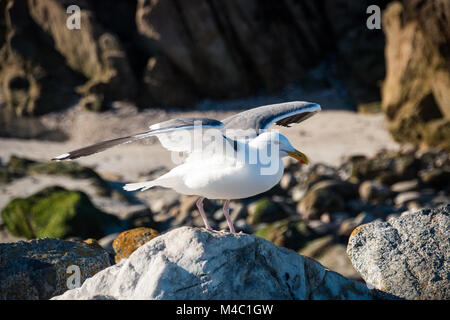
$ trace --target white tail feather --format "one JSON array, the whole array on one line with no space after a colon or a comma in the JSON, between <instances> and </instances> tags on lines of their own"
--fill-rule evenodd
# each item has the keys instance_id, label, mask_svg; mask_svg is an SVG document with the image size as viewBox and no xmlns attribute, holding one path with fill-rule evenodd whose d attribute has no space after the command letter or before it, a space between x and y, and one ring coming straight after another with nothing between
<instances>
[{"instance_id":1,"label":"white tail feather","mask_svg":"<svg viewBox=\"0 0 450 320\"><path fill-rule=\"evenodd\" d=\"M132 183L126 184L123 188L124 190L129 191L133 191L141 189L140 191L144 191L154 186L155 186L155 181L147 181L145 182Z\"/></svg>"}]
</instances>

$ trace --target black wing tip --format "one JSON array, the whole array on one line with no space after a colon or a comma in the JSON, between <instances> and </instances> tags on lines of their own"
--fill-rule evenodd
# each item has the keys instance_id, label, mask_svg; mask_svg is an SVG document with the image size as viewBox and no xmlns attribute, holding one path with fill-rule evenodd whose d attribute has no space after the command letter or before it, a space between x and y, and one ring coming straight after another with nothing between
<instances>
[{"instance_id":1,"label":"black wing tip","mask_svg":"<svg viewBox=\"0 0 450 320\"><path fill-rule=\"evenodd\" d=\"M277 125L287 127L291 127L296 124L308 119L320 111L321 111L321 107L319 104L313 103L309 103L304 107L308 109L303 109L303 112L288 116L279 120L274 123Z\"/></svg>"}]
</instances>

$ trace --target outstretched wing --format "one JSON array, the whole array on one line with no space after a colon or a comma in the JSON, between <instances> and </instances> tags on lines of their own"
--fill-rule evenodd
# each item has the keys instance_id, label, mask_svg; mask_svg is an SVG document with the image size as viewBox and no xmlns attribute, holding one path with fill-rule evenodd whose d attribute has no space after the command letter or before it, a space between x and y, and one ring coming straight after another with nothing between
<instances>
[{"instance_id":1,"label":"outstretched wing","mask_svg":"<svg viewBox=\"0 0 450 320\"><path fill-rule=\"evenodd\" d=\"M284 103L262 106L245 111L229 117L223 120L225 135L229 135L228 131L233 131L237 132L237 136L245 136L249 137L258 135L268 129L273 124L288 127L293 124L301 122L309 118L321 110L320 105L315 103L294 101L296 102L292 102Z\"/></svg>"},{"instance_id":2,"label":"outstretched wing","mask_svg":"<svg viewBox=\"0 0 450 320\"><path fill-rule=\"evenodd\" d=\"M215 119L203 118L182 118L178 119L174 119L155 124L149 127L149 131L144 132L129 136L114 139L101 142L82 148L62 154L52 159L57 161L66 160L72 160L81 157L97 153L118 145L128 143L151 136L157 136L163 145L165 147L170 150L179 151L186 151L187 146L185 141L180 141L180 139L171 139L171 133L183 130L189 131L197 128L206 129L214 129L219 130L223 127L223 123Z\"/></svg>"}]
</instances>

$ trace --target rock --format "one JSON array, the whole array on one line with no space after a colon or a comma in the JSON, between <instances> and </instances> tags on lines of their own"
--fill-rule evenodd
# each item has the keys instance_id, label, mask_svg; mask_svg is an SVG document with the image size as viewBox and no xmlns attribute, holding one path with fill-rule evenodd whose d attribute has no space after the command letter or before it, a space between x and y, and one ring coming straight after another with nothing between
<instances>
[{"instance_id":1,"label":"rock","mask_svg":"<svg viewBox=\"0 0 450 320\"><path fill-rule=\"evenodd\" d=\"M441 206L450 203L450 196L446 196L440 195L441 196L437 196L432 199L431 204L434 206Z\"/></svg>"},{"instance_id":2,"label":"rock","mask_svg":"<svg viewBox=\"0 0 450 320\"><path fill-rule=\"evenodd\" d=\"M362 224L368 223L376 219L375 218L374 216L370 214L365 212L361 212L361 213L356 216L357 217L347 219L343 221L342 222L339 226L337 233L339 235L349 237L352 232L355 228Z\"/></svg>"},{"instance_id":3,"label":"rock","mask_svg":"<svg viewBox=\"0 0 450 320\"><path fill-rule=\"evenodd\" d=\"M410 202L420 201L421 199L422 198L420 193L415 191L412 191L408 192L404 192L399 194L395 197L394 202L397 206L400 206L406 204Z\"/></svg>"},{"instance_id":4,"label":"rock","mask_svg":"<svg viewBox=\"0 0 450 320\"><path fill-rule=\"evenodd\" d=\"M440 148L434 147L430 147L428 148L421 148L416 151L415 156L420 159L424 163L430 165L428 169L435 168L448 168L450 165L450 154L446 151ZM425 166L424 169L427 169Z\"/></svg>"},{"instance_id":5,"label":"rock","mask_svg":"<svg viewBox=\"0 0 450 320\"><path fill-rule=\"evenodd\" d=\"M98 20L98 16L107 15L109 11L103 10L100 15L94 12L97 6L91 1L84 1L80 7L81 29L69 29L65 24L71 19L66 10L71 3L67 1L44 0L33 4L22 1L12 1L2 7L7 22L2 27L5 39L0 53L2 63L0 75L2 89L8 108L18 116L40 115L65 108L79 100L80 94L98 97L103 105L103 99L110 101L118 99L132 99L137 91L136 80L128 61L127 55L119 39L113 32L108 32ZM123 24L123 12L117 23L111 25Z\"/></svg>"},{"instance_id":6,"label":"rock","mask_svg":"<svg viewBox=\"0 0 450 320\"><path fill-rule=\"evenodd\" d=\"M6 166L1 165L0 168L0 184L7 184L14 180L15 179L22 177L24 175L20 175L10 171L8 167Z\"/></svg>"},{"instance_id":7,"label":"rock","mask_svg":"<svg viewBox=\"0 0 450 320\"><path fill-rule=\"evenodd\" d=\"M180 107L193 104L200 99L199 96L189 78L179 69L171 61L166 55L159 55L158 56L149 58L143 76L143 92L139 97L138 104L143 107L147 107L150 105L162 105L172 107Z\"/></svg>"},{"instance_id":8,"label":"rock","mask_svg":"<svg viewBox=\"0 0 450 320\"><path fill-rule=\"evenodd\" d=\"M233 220L231 221L236 221L241 220L245 221L248 215L248 208L242 203L240 202L230 203L230 211L231 209L230 218ZM222 219L223 217L223 212L222 214Z\"/></svg>"},{"instance_id":9,"label":"rock","mask_svg":"<svg viewBox=\"0 0 450 320\"><path fill-rule=\"evenodd\" d=\"M364 103L358 104L357 108L358 112L358 113L365 114L376 114L381 112L381 103L380 101L376 101L374 102Z\"/></svg>"},{"instance_id":10,"label":"rock","mask_svg":"<svg viewBox=\"0 0 450 320\"><path fill-rule=\"evenodd\" d=\"M203 300L220 299L371 299L380 297L378 291L370 290L363 284L346 278L324 268L317 262L284 248L280 248L261 238L243 234L236 235L211 232L197 228L183 227L171 231L150 241L138 249L127 259L97 274L85 282L81 288L70 290L60 296L53 298L58 300L69 299L195 299Z\"/></svg>"},{"instance_id":11,"label":"rock","mask_svg":"<svg viewBox=\"0 0 450 320\"><path fill-rule=\"evenodd\" d=\"M197 208L196 203L199 197L197 196L183 196L180 201L180 205L172 207L169 211L169 213L173 218L173 222L171 220L170 227L177 227L186 225L193 226L204 226L203 221L199 212ZM216 211L221 208L221 206L218 201L204 199L203 203L205 212L208 219L212 228L216 227L215 221L211 218L210 213Z\"/></svg>"},{"instance_id":12,"label":"rock","mask_svg":"<svg viewBox=\"0 0 450 320\"><path fill-rule=\"evenodd\" d=\"M365 281L369 284L378 289L406 299L433 299L446 300L450 299L450 289L449 285L450 277L449 255L450 223L449 214L450 204L437 209L426 209L415 212L406 212L397 218L392 218L387 222L374 222L360 226L352 234L348 242L347 252L355 269L359 271Z\"/></svg>"},{"instance_id":13,"label":"rock","mask_svg":"<svg viewBox=\"0 0 450 320\"><path fill-rule=\"evenodd\" d=\"M176 197L172 197L174 196L168 198L164 197L156 199L149 204L151 211L157 214L167 211L171 208L179 204L178 194Z\"/></svg>"},{"instance_id":14,"label":"rock","mask_svg":"<svg viewBox=\"0 0 450 320\"><path fill-rule=\"evenodd\" d=\"M218 211L217 209L213 215L213 219L216 221L220 222L225 221L225 219L224 214L222 209L218 209ZM233 219L232 221L234 221Z\"/></svg>"},{"instance_id":15,"label":"rock","mask_svg":"<svg viewBox=\"0 0 450 320\"><path fill-rule=\"evenodd\" d=\"M333 243L334 239L333 235L328 235L310 241L302 248L298 251L299 254L312 258L319 256L323 251Z\"/></svg>"},{"instance_id":16,"label":"rock","mask_svg":"<svg viewBox=\"0 0 450 320\"><path fill-rule=\"evenodd\" d=\"M39 115L64 108L75 102L78 96L74 88L82 83L83 78L66 65L65 60L45 37L31 16L30 11L35 6L23 1L9 1L7 5L2 5L2 13L4 17L2 25L2 37L0 55L1 66L0 77L1 88L7 108L11 115L18 117ZM35 121L28 121L21 123L12 118L7 123L14 122L13 127L23 128L25 124L33 124L33 130L42 131L42 125ZM36 135L27 128L28 136ZM67 16L64 10L64 23ZM59 28L64 29L70 32L67 28Z\"/></svg>"},{"instance_id":17,"label":"rock","mask_svg":"<svg viewBox=\"0 0 450 320\"><path fill-rule=\"evenodd\" d=\"M350 200L346 202L346 205L349 211L356 214L364 210L368 205L368 203L360 198L358 199Z\"/></svg>"},{"instance_id":18,"label":"rock","mask_svg":"<svg viewBox=\"0 0 450 320\"><path fill-rule=\"evenodd\" d=\"M91 179L93 184L97 189L97 194L100 196L111 196L112 191L107 182L100 177L94 170L88 167L82 166L76 162L73 161L69 162L42 162L16 156L12 155L9 160L7 166L10 173L18 177L35 174L56 175L61 175L68 176L75 179Z\"/></svg>"},{"instance_id":19,"label":"rock","mask_svg":"<svg viewBox=\"0 0 450 320\"><path fill-rule=\"evenodd\" d=\"M401 154L394 152L381 152L368 159L357 159L352 161L351 164L352 170L351 177L357 181L370 180L374 180L384 184L390 185L397 182L416 178L421 164L419 159L415 158L414 154Z\"/></svg>"},{"instance_id":20,"label":"rock","mask_svg":"<svg viewBox=\"0 0 450 320\"><path fill-rule=\"evenodd\" d=\"M386 35L386 78L383 83L382 90L382 108L387 120L389 129L395 140L402 142L411 142L417 145L439 146L450 151L450 107L448 101L450 101L450 39L450 10L448 0L439 0L423 3L418 0L391 3L384 12L383 19L383 29Z\"/></svg>"},{"instance_id":21,"label":"rock","mask_svg":"<svg viewBox=\"0 0 450 320\"><path fill-rule=\"evenodd\" d=\"M76 162L60 162L62 161L57 162L53 161L54 162L37 162L32 164L28 166L27 171L28 174L36 174L59 175L65 175L77 179L91 179L93 183L97 189L97 194L100 196L111 196L111 189L105 180L102 179L93 169L86 167L82 166Z\"/></svg>"},{"instance_id":22,"label":"rock","mask_svg":"<svg viewBox=\"0 0 450 320\"><path fill-rule=\"evenodd\" d=\"M312 190L326 189L328 191L338 194L345 200L355 199L358 198L358 185L348 181L338 180L323 180L313 185Z\"/></svg>"},{"instance_id":23,"label":"rock","mask_svg":"<svg viewBox=\"0 0 450 320\"><path fill-rule=\"evenodd\" d=\"M158 225L153 219L153 214L149 208L148 207L144 207L135 211L132 211L126 215L125 219L126 221L126 228L129 229L138 228L140 227L151 228L157 229Z\"/></svg>"},{"instance_id":24,"label":"rock","mask_svg":"<svg viewBox=\"0 0 450 320\"><path fill-rule=\"evenodd\" d=\"M93 205L87 195L79 191L67 190L61 187L55 186L43 189L27 198L17 198L11 201L2 211L2 217L7 228L13 235L25 237L29 239L39 237L43 237L66 238L72 236L99 238L103 236L115 228L119 226L118 218L112 215L102 212Z\"/></svg>"},{"instance_id":25,"label":"rock","mask_svg":"<svg viewBox=\"0 0 450 320\"><path fill-rule=\"evenodd\" d=\"M325 166L321 166L317 165L317 166L312 168L311 171L307 172L306 177L301 180L301 185L302 189L306 189L308 190L312 189L315 185L323 181L335 181L339 178L336 173L334 168L332 168Z\"/></svg>"},{"instance_id":26,"label":"rock","mask_svg":"<svg viewBox=\"0 0 450 320\"><path fill-rule=\"evenodd\" d=\"M342 222L350 218L350 214L346 212L334 212L329 218L327 222L331 222L334 224L339 226Z\"/></svg>"},{"instance_id":27,"label":"rock","mask_svg":"<svg viewBox=\"0 0 450 320\"><path fill-rule=\"evenodd\" d=\"M7 164L7 166L10 171L23 176L24 175L28 173L28 170L30 166L37 164L37 161L32 160L30 159L18 157L14 155L12 155L9 160Z\"/></svg>"},{"instance_id":28,"label":"rock","mask_svg":"<svg viewBox=\"0 0 450 320\"><path fill-rule=\"evenodd\" d=\"M363 199L369 202L382 202L388 198L391 195L391 191L388 186L385 185L381 183L372 181L365 181L360 185L359 189L359 193L362 199Z\"/></svg>"},{"instance_id":29,"label":"rock","mask_svg":"<svg viewBox=\"0 0 450 320\"><path fill-rule=\"evenodd\" d=\"M417 158L417 153L419 150L418 146L417 146L412 143L403 143L405 144L401 144L399 148L399 152L403 154L408 154L415 153Z\"/></svg>"},{"instance_id":30,"label":"rock","mask_svg":"<svg viewBox=\"0 0 450 320\"><path fill-rule=\"evenodd\" d=\"M361 278L358 272L353 267L346 253L346 246L338 243L334 243L332 234L311 241L304 247L298 251L298 253L314 259L328 269L339 273L348 278L356 280L360 280Z\"/></svg>"},{"instance_id":31,"label":"rock","mask_svg":"<svg viewBox=\"0 0 450 320\"><path fill-rule=\"evenodd\" d=\"M360 275L354 268L346 252L346 245L337 243L328 247L318 256L313 258L320 263L325 267L330 270L334 271L342 275L347 278L355 280L362 280Z\"/></svg>"},{"instance_id":32,"label":"rock","mask_svg":"<svg viewBox=\"0 0 450 320\"><path fill-rule=\"evenodd\" d=\"M324 223L328 223L327 224L331 223L331 215L328 213L327 212L323 213L320 217L320 221Z\"/></svg>"},{"instance_id":33,"label":"rock","mask_svg":"<svg viewBox=\"0 0 450 320\"><path fill-rule=\"evenodd\" d=\"M94 5L88 1L82 4L80 13L83 26L79 29L60 28L65 25L67 18L66 5L60 1L46 0L30 6L29 13L35 23L41 28L44 33L54 41L54 47L65 59L68 66L72 69L84 75L88 80L78 91L84 95L95 95L101 99L105 98L109 101L129 99L133 98L136 93L136 80L128 60L127 55L119 38L113 33L106 30L96 17Z\"/></svg>"},{"instance_id":34,"label":"rock","mask_svg":"<svg viewBox=\"0 0 450 320\"><path fill-rule=\"evenodd\" d=\"M334 227L334 224L321 221L322 220L312 220L307 222L307 226L315 232L316 234L321 235L326 235L333 231Z\"/></svg>"},{"instance_id":35,"label":"rock","mask_svg":"<svg viewBox=\"0 0 450 320\"><path fill-rule=\"evenodd\" d=\"M150 228L140 227L134 229L128 230L121 233L119 235L113 242L113 248L116 254L115 259L116 263L123 259L127 258L138 248L143 245L160 234L157 231Z\"/></svg>"},{"instance_id":36,"label":"rock","mask_svg":"<svg viewBox=\"0 0 450 320\"><path fill-rule=\"evenodd\" d=\"M323 14L327 16L331 28L332 37L336 39L337 55L339 62L336 67L338 72L344 80L347 85L349 93L355 104L367 103L380 100L379 89L377 84L384 79L385 73L384 49L385 43L383 31L374 29L367 32L366 21L369 15L366 14L367 9L373 2L366 0L359 1L343 0L324 0ZM377 1L376 3L382 11L388 1Z\"/></svg>"},{"instance_id":37,"label":"rock","mask_svg":"<svg viewBox=\"0 0 450 320\"><path fill-rule=\"evenodd\" d=\"M92 111L98 112L105 111L110 107L105 103L104 98L104 96L99 94L89 94L88 92L88 94L80 99L79 104L83 110Z\"/></svg>"},{"instance_id":38,"label":"rock","mask_svg":"<svg viewBox=\"0 0 450 320\"><path fill-rule=\"evenodd\" d=\"M302 200L298 203L297 210L304 219L315 219L319 218L321 214L327 212L332 213L330 212L345 211L345 199L357 198L357 186L349 182L334 180L325 180L317 183L306 193Z\"/></svg>"},{"instance_id":39,"label":"rock","mask_svg":"<svg viewBox=\"0 0 450 320\"><path fill-rule=\"evenodd\" d=\"M157 101L163 105L172 104L182 105L196 97L195 93L212 98L233 98L247 95L260 87L270 91L280 89L300 76L311 63L318 62L318 58L323 55L321 49L329 44L321 39L325 26L325 20L320 13L320 8L312 2L308 3L308 14L305 14L304 5L290 1L283 5L267 2L261 3L254 0L243 3L239 1L220 2L214 1L197 0L193 3L170 1L143 1L138 1L136 16L136 25L142 46L149 55L159 54L154 60L148 63L145 83ZM171 91L163 95L161 89L174 87L183 99L179 99ZM165 22L170 18L175 21L169 25Z\"/></svg>"},{"instance_id":40,"label":"rock","mask_svg":"<svg viewBox=\"0 0 450 320\"><path fill-rule=\"evenodd\" d=\"M297 202L301 200L305 195L306 194L306 190L303 188L297 185L292 190L292 197L291 197L293 201Z\"/></svg>"},{"instance_id":41,"label":"rock","mask_svg":"<svg viewBox=\"0 0 450 320\"><path fill-rule=\"evenodd\" d=\"M439 189L449 188L450 186L450 168L435 168L437 169L432 169L428 171L422 172L420 176L424 183L434 188Z\"/></svg>"},{"instance_id":42,"label":"rock","mask_svg":"<svg viewBox=\"0 0 450 320\"><path fill-rule=\"evenodd\" d=\"M198 197L194 196L183 196L181 200L181 202L179 206L181 215L186 214L187 214L194 210L197 210L196 203ZM205 208L205 205L206 201L205 201L204 206Z\"/></svg>"},{"instance_id":43,"label":"rock","mask_svg":"<svg viewBox=\"0 0 450 320\"><path fill-rule=\"evenodd\" d=\"M118 232L110 234L98 240L98 242L102 247L105 250L109 253L112 254L114 254L113 243L114 240L118 237L120 233Z\"/></svg>"},{"instance_id":44,"label":"rock","mask_svg":"<svg viewBox=\"0 0 450 320\"><path fill-rule=\"evenodd\" d=\"M28 241L21 241L13 243L0 243L0 300L20 299L48 299L56 295L60 295L69 289L68 284L76 283L76 279L73 283L71 277L77 275L69 266L79 267L80 284L95 274L111 265L107 252L83 243L46 238Z\"/></svg>"},{"instance_id":45,"label":"rock","mask_svg":"<svg viewBox=\"0 0 450 320\"><path fill-rule=\"evenodd\" d=\"M103 248L96 239L90 238L83 240L83 242L95 248L102 249L103 251Z\"/></svg>"},{"instance_id":46,"label":"rock","mask_svg":"<svg viewBox=\"0 0 450 320\"><path fill-rule=\"evenodd\" d=\"M419 186L419 181L416 179L412 179L414 180L402 181L398 182L392 185L391 186L391 190L394 192L402 193L403 192L413 191L418 190Z\"/></svg>"},{"instance_id":47,"label":"rock","mask_svg":"<svg viewBox=\"0 0 450 320\"><path fill-rule=\"evenodd\" d=\"M247 220L250 225L254 225L266 222L266 223L273 222L285 218L289 215L276 203L268 198L262 198L248 205L248 216Z\"/></svg>"},{"instance_id":48,"label":"rock","mask_svg":"<svg viewBox=\"0 0 450 320\"><path fill-rule=\"evenodd\" d=\"M313 239L317 236L315 232L307 226L305 222L296 218L290 218L282 220L267 225L261 228L254 233L255 236L261 237L274 243L275 245L288 248L294 250L298 250L304 246L308 241Z\"/></svg>"},{"instance_id":49,"label":"rock","mask_svg":"<svg viewBox=\"0 0 450 320\"><path fill-rule=\"evenodd\" d=\"M284 174L280 181L280 187L284 190L288 190L292 188L296 183L296 181L294 175L291 173L288 172Z\"/></svg>"},{"instance_id":50,"label":"rock","mask_svg":"<svg viewBox=\"0 0 450 320\"><path fill-rule=\"evenodd\" d=\"M13 112L15 111L3 106L3 102L0 101L0 137L26 139L30 139L54 141L60 142L68 139L68 134L59 128L54 128L48 127L42 119L38 117L24 117L18 116Z\"/></svg>"},{"instance_id":51,"label":"rock","mask_svg":"<svg viewBox=\"0 0 450 320\"><path fill-rule=\"evenodd\" d=\"M234 221L235 230L238 232L242 231L243 232L248 234L252 233L252 229L250 225L249 225L245 219L239 219ZM240 231L237 231L238 230Z\"/></svg>"},{"instance_id":52,"label":"rock","mask_svg":"<svg viewBox=\"0 0 450 320\"><path fill-rule=\"evenodd\" d=\"M392 219L398 219L396 218L400 217L401 214L397 213L395 213L391 214L387 215L387 216L385 220L388 222Z\"/></svg>"}]
</instances>

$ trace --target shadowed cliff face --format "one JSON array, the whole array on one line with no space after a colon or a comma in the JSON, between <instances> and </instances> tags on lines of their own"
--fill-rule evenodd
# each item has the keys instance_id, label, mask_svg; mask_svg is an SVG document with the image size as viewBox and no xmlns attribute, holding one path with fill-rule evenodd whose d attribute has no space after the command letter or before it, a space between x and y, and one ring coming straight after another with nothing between
<instances>
[{"instance_id":1,"label":"shadowed cliff face","mask_svg":"<svg viewBox=\"0 0 450 320\"><path fill-rule=\"evenodd\" d=\"M382 107L389 122L389 128L394 138L402 142L409 141L419 145L440 146L450 151L450 3L446 1L414 1L396 2L389 5L384 14L384 29L387 41L385 50L387 67L385 79L382 90Z\"/></svg>"},{"instance_id":2,"label":"shadowed cliff face","mask_svg":"<svg viewBox=\"0 0 450 320\"><path fill-rule=\"evenodd\" d=\"M221 100L242 98L259 93L274 93L294 84L306 92L336 88L348 98L348 104L363 110L379 110L380 102L390 124L390 130L396 140L449 148L450 134L449 120L450 80L449 66L450 44L450 6L446 0L412 1L377 1L383 17L382 29L367 28L369 1L331 0L237 1L206 0L182 1L178 0L98 1L78 1L80 29L69 29L65 23L74 17L66 10L73 3L68 0L17 1L10 0L1 2L0 37L3 45L0 50L1 107L18 116L40 115L78 103L88 110L101 111L108 109L113 101L129 101L141 107L175 107L188 108L205 99Z\"/></svg>"},{"instance_id":3,"label":"shadowed cliff face","mask_svg":"<svg viewBox=\"0 0 450 320\"><path fill-rule=\"evenodd\" d=\"M102 110L113 100L130 100L144 107L161 106L187 107L204 98L227 99L247 96L262 90L269 92L281 90L285 85L301 80L308 84L307 71L323 61L331 61L331 67L324 72L339 73L357 103L380 99L376 82L384 77L384 61L383 56L384 38L381 30L369 30L366 26L368 0L356 3L348 0L294 1L241 1L197 0L188 2L176 0L159 1L155 0L123 1L79 1L80 29L70 29L65 25L70 15L65 11L72 2L64 0L24 1L2 1L1 37L4 41L1 53L0 75L3 93L7 106L19 115L37 115L63 108L82 97L81 103L89 109ZM384 8L386 0L379 5Z\"/></svg>"}]
</instances>

